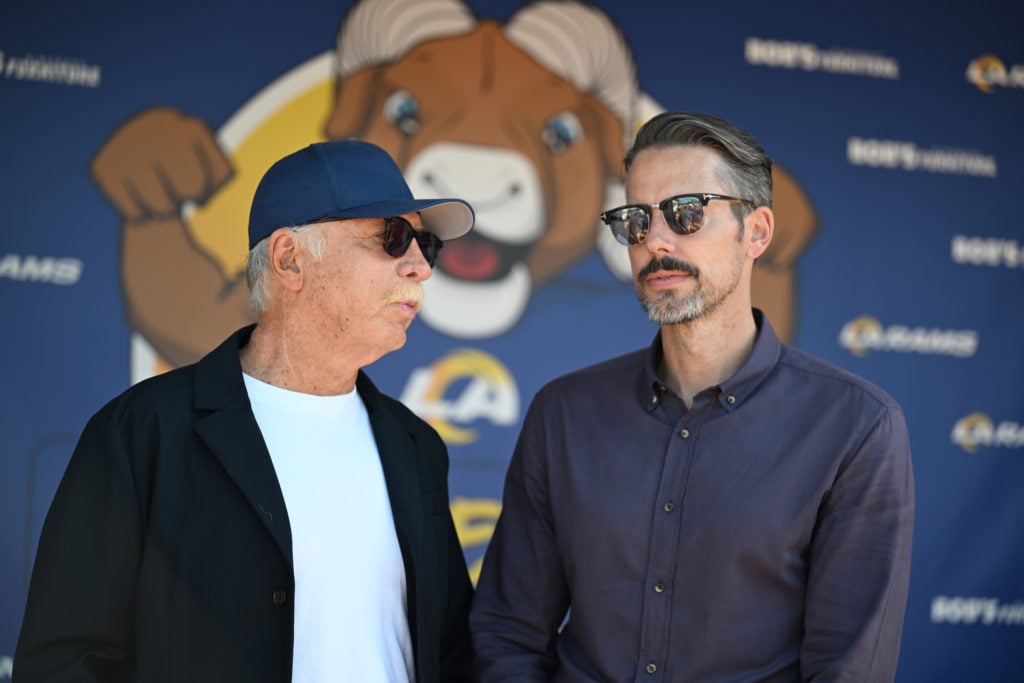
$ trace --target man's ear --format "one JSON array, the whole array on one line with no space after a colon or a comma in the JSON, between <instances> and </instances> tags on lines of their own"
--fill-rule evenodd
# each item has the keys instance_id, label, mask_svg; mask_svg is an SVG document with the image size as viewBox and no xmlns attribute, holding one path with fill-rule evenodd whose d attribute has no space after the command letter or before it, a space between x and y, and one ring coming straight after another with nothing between
<instances>
[{"instance_id":1,"label":"man's ear","mask_svg":"<svg viewBox=\"0 0 1024 683\"><path fill-rule=\"evenodd\" d=\"M748 252L752 259L756 259L766 251L771 242L774 231L774 215L771 209L765 206L761 206L754 209L746 218L747 227L745 234Z\"/></svg>"},{"instance_id":2,"label":"man's ear","mask_svg":"<svg viewBox=\"0 0 1024 683\"><path fill-rule=\"evenodd\" d=\"M294 291L301 289L302 283L302 275L299 256L301 251L295 232L289 228L282 228L273 232L268 239L267 245L270 269L275 280L279 282L287 289Z\"/></svg>"}]
</instances>

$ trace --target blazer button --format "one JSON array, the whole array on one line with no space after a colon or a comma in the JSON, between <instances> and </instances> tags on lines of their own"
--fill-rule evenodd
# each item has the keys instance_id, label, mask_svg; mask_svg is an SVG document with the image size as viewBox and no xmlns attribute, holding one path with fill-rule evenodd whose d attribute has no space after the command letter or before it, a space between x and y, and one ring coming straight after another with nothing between
<instances>
[{"instance_id":1,"label":"blazer button","mask_svg":"<svg viewBox=\"0 0 1024 683\"><path fill-rule=\"evenodd\" d=\"M280 589L273 592L272 599L274 606L281 607L286 603L287 597L287 593L284 589Z\"/></svg>"}]
</instances>

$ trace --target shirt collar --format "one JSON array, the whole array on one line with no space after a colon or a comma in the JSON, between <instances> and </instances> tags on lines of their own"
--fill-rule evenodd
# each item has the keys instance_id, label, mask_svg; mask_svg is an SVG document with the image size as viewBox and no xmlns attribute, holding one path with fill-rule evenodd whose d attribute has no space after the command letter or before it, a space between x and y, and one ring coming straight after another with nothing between
<instances>
[{"instance_id":1,"label":"shirt collar","mask_svg":"<svg viewBox=\"0 0 1024 683\"><path fill-rule=\"evenodd\" d=\"M752 310L757 330L754 346L750 354L734 375L718 385L719 401L723 408L730 412L736 409L755 391L774 368L781 354L782 346L770 323L761 310L754 308ZM656 370L662 358L662 338L660 328L646 353L640 385L640 399L649 412L656 408L667 390L663 382L658 378Z\"/></svg>"}]
</instances>

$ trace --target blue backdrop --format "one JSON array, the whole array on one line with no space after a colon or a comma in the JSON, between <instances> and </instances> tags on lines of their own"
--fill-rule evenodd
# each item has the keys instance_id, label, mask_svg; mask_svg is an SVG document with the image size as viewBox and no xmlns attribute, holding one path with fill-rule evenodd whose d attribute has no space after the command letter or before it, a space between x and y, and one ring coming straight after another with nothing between
<instances>
[{"instance_id":1,"label":"blue backdrop","mask_svg":"<svg viewBox=\"0 0 1024 683\"><path fill-rule=\"evenodd\" d=\"M515 19L535 7L521 0L433 4L450 27L432 32L423 16L384 24L378 3L316 0L276 2L79 3L14 0L0 8L0 570L0 681L9 677L34 550L44 513L86 418L132 382L195 356L235 327L223 290L200 287L196 273L209 268L230 283L244 254L244 205L265 162L316 138L354 134L386 144L421 191L424 166L453 164L446 189L477 205L482 239L459 252L426 295L439 303L412 326L407 346L368 368L376 383L431 421L450 444L452 508L474 576L497 514L503 476L527 402L543 383L558 374L648 343L654 332L593 216L621 196L616 167L598 168L618 153L633 127L660 108L712 112L751 131L783 169L779 243L756 285L758 302L794 344L880 384L904 406L910 427L918 498L912 577L898 681L1024 681L1024 551L1019 541L1024 512L1024 279L1024 4L969 1L898 6L892 2L667 4L606 0L590 3L583 44L552 49ZM446 52L445 37L486 28L501 31L533 60L524 66L499 50L487 85L468 76L488 66L466 50L411 79L402 58L423 43ZM581 89L578 107L545 113L541 91L515 90L516 74L550 70ZM177 225L188 230L192 252L142 263L127 237L161 234ZM213 141L231 163L232 182L198 176L181 161L199 137ZM572 29L542 10L533 18L570 44ZM497 206L502 172L518 177L516 200ZM471 113L446 132L438 101ZM393 96L392 79L407 80L418 99Z\"/></svg>"}]
</instances>

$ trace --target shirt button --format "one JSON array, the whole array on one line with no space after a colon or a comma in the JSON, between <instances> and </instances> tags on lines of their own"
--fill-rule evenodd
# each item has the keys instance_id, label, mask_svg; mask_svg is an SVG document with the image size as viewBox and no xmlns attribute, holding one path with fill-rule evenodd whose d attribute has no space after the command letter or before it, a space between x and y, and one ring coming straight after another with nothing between
<instances>
[{"instance_id":1,"label":"shirt button","mask_svg":"<svg viewBox=\"0 0 1024 683\"><path fill-rule=\"evenodd\" d=\"M735 404L736 400L735 396L731 395L728 395L726 399L729 404Z\"/></svg>"},{"instance_id":2,"label":"shirt button","mask_svg":"<svg viewBox=\"0 0 1024 683\"><path fill-rule=\"evenodd\" d=\"M671 502L666 502L663 506L664 512L668 513L672 512L674 508L674 504Z\"/></svg>"},{"instance_id":3,"label":"shirt button","mask_svg":"<svg viewBox=\"0 0 1024 683\"><path fill-rule=\"evenodd\" d=\"M652 395L651 402L652 404L656 404L658 401L658 396L656 395Z\"/></svg>"},{"instance_id":4,"label":"shirt button","mask_svg":"<svg viewBox=\"0 0 1024 683\"><path fill-rule=\"evenodd\" d=\"M660 581L655 584L654 589L656 593L663 593L665 589L664 583Z\"/></svg>"},{"instance_id":5,"label":"shirt button","mask_svg":"<svg viewBox=\"0 0 1024 683\"><path fill-rule=\"evenodd\" d=\"M688 430L684 428L680 432L680 436L685 439L689 437L690 434Z\"/></svg>"},{"instance_id":6,"label":"shirt button","mask_svg":"<svg viewBox=\"0 0 1024 683\"><path fill-rule=\"evenodd\" d=\"M287 599L287 593L284 589L279 589L274 591L272 595L272 601L275 606L280 607L284 605Z\"/></svg>"},{"instance_id":7,"label":"shirt button","mask_svg":"<svg viewBox=\"0 0 1024 683\"><path fill-rule=\"evenodd\" d=\"M653 674L656 672L657 668L655 664L653 663L649 663L646 668L647 673L649 674Z\"/></svg>"}]
</instances>

